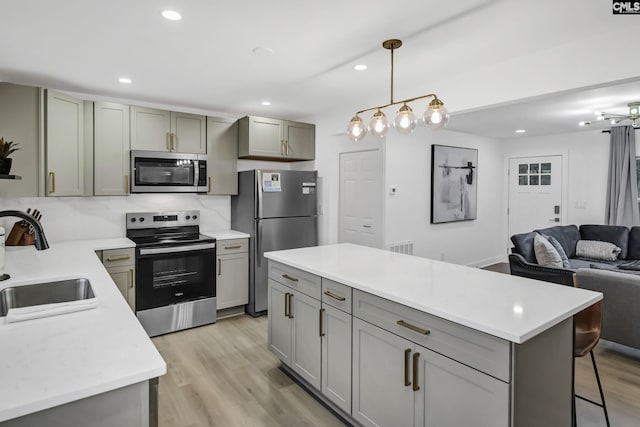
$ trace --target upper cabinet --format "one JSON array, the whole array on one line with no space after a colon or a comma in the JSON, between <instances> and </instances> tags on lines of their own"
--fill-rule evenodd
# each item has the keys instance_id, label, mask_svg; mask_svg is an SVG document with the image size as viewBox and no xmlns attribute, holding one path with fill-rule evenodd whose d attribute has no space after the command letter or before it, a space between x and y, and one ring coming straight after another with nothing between
<instances>
[{"instance_id":1,"label":"upper cabinet","mask_svg":"<svg viewBox=\"0 0 640 427\"><path fill-rule=\"evenodd\" d=\"M168 151L201 154L206 154L206 116L168 111L136 106L131 106L131 142L131 148L139 150Z\"/></svg>"},{"instance_id":2,"label":"upper cabinet","mask_svg":"<svg viewBox=\"0 0 640 427\"><path fill-rule=\"evenodd\" d=\"M241 118L238 122L238 158L272 160L286 161L309 160L315 160L315 125L290 121L248 116Z\"/></svg>"},{"instance_id":3,"label":"upper cabinet","mask_svg":"<svg viewBox=\"0 0 640 427\"><path fill-rule=\"evenodd\" d=\"M46 123L45 127L46 153L46 196L84 196L84 110L83 101L54 91L47 90L46 97Z\"/></svg>"},{"instance_id":4,"label":"upper cabinet","mask_svg":"<svg viewBox=\"0 0 640 427\"><path fill-rule=\"evenodd\" d=\"M129 138L129 106L118 104L99 102L94 102L94 192L95 196L108 195L127 195L129 190L129 151L130 147Z\"/></svg>"},{"instance_id":5,"label":"upper cabinet","mask_svg":"<svg viewBox=\"0 0 640 427\"><path fill-rule=\"evenodd\" d=\"M234 195L238 193L237 172L237 156L238 124L234 120L211 117L207 117L207 152L208 194L219 195Z\"/></svg>"}]
</instances>

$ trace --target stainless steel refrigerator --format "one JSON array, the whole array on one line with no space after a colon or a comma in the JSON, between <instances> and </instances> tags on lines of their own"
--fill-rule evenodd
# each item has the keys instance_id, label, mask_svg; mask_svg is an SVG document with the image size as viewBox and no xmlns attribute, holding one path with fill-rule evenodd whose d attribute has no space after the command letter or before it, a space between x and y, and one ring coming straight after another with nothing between
<instances>
[{"instance_id":1,"label":"stainless steel refrigerator","mask_svg":"<svg viewBox=\"0 0 640 427\"><path fill-rule=\"evenodd\" d=\"M250 234L249 263L249 303L246 307L246 312L253 316L263 315L267 313L268 278L267 261L264 257L264 252L312 246L316 246L318 238L317 213L317 196L316 191L317 171L248 170L238 173L238 196L231 196L231 228Z\"/></svg>"}]
</instances>

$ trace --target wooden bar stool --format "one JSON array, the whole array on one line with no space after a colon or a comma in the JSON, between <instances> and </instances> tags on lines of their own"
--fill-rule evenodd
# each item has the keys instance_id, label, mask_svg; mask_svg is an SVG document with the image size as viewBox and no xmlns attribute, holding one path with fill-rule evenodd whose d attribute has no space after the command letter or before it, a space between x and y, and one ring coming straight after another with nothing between
<instances>
[{"instance_id":1,"label":"wooden bar stool","mask_svg":"<svg viewBox=\"0 0 640 427\"><path fill-rule=\"evenodd\" d=\"M576 397L603 408L607 427L611 427L603 391L593 350L600 338L602 329L602 301L600 301L578 313L574 316L575 336L574 357L582 357L589 353L590 355L596 378L602 403L599 403L574 393ZM574 275L574 286L578 287L577 275ZM575 410L576 410L574 402L574 426L577 425Z\"/></svg>"}]
</instances>

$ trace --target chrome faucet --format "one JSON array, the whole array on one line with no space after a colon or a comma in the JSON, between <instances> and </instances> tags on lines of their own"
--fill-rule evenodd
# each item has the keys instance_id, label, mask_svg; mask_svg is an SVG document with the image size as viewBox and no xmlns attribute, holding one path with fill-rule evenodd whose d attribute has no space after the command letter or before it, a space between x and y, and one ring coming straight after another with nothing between
<instances>
[{"instance_id":1,"label":"chrome faucet","mask_svg":"<svg viewBox=\"0 0 640 427\"><path fill-rule=\"evenodd\" d=\"M36 218L31 215L21 211L13 210L6 210L4 211L0 211L0 217L17 217L23 219L33 227L35 231L35 248L38 250L44 250L50 248L46 238L43 228L41 224Z\"/></svg>"}]
</instances>

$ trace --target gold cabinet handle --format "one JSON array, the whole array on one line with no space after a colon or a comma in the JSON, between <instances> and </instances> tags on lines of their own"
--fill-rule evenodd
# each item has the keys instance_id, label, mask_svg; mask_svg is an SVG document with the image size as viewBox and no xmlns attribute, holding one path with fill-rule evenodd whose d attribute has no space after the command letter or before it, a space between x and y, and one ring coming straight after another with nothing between
<instances>
[{"instance_id":1,"label":"gold cabinet handle","mask_svg":"<svg viewBox=\"0 0 640 427\"><path fill-rule=\"evenodd\" d=\"M292 319L294 318L293 311L293 302L292 297L294 296L293 293L289 293L289 318Z\"/></svg>"},{"instance_id":2,"label":"gold cabinet handle","mask_svg":"<svg viewBox=\"0 0 640 427\"><path fill-rule=\"evenodd\" d=\"M221 260L222 259L218 258L218 276L222 275L221 274Z\"/></svg>"},{"instance_id":3,"label":"gold cabinet handle","mask_svg":"<svg viewBox=\"0 0 640 427\"><path fill-rule=\"evenodd\" d=\"M240 244L236 245L228 245L224 246L224 249L230 250L233 249L238 249L242 247L242 245L238 245Z\"/></svg>"},{"instance_id":4,"label":"gold cabinet handle","mask_svg":"<svg viewBox=\"0 0 640 427\"><path fill-rule=\"evenodd\" d=\"M280 147L280 149L281 155L285 156L283 155L285 155L284 144L284 140L281 140Z\"/></svg>"},{"instance_id":5,"label":"gold cabinet handle","mask_svg":"<svg viewBox=\"0 0 640 427\"><path fill-rule=\"evenodd\" d=\"M125 194L129 194L129 186L130 188L129 181L129 175L125 175Z\"/></svg>"},{"instance_id":6,"label":"gold cabinet handle","mask_svg":"<svg viewBox=\"0 0 640 427\"><path fill-rule=\"evenodd\" d=\"M211 190L211 177L208 177L208 191L210 194Z\"/></svg>"},{"instance_id":7,"label":"gold cabinet handle","mask_svg":"<svg viewBox=\"0 0 640 427\"><path fill-rule=\"evenodd\" d=\"M322 307L319 311L319 336L324 338L325 334L323 331L323 320L325 309L323 308Z\"/></svg>"},{"instance_id":8,"label":"gold cabinet handle","mask_svg":"<svg viewBox=\"0 0 640 427\"><path fill-rule=\"evenodd\" d=\"M288 140L285 140L285 145L286 155L289 156L289 147Z\"/></svg>"},{"instance_id":9,"label":"gold cabinet handle","mask_svg":"<svg viewBox=\"0 0 640 427\"><path fill-rule=\"evenodd\" d=\"M177 135L176 133L172 133L171 135L172 139L172 145L171 143L172 149L172 151L176 151L177 149Z\"/></svg>"},{"instance_id":10,"label":"gold cabinet handle","mask_svg":"<svg viewBox=\"0 0 640 427\"><path fill-rule=\"evenodd\" d=\"M108 262L118 261L127 260L131 258L130 255L119 255L115 256L109 256L107 259Z\"/></svg>"},{"instance_id":11,"label":"gold cabinet handle","mask_svg":"<svg viewBox=\"0 0 640 427\"><path fill-rule=\"evenodd\" d=\"M285 314L284 312L285 317L289 318L289 300L288 298L289 294L288 292L284 294L285 302L284 308Z\"/></svg>"},{"instance_id":12,"label":"gold cabinet handle","mask_svg":"<svg viewBox=\"0 0 640 427\"><path fill-rule=\"evenodd\" d=\"M55 191L55 172L51 172L49 173L51 188L50 193L54 193Z\"/></svg>"},{"instance_id":13,"label":"gold cabinet handle","mask_svg":"<svg viewBox=\"0 0 640 427\"><path fill-rule=\"evenodd\" d=\"M135 277L134 273L134 269L130 269L129 271L131 276L130 285L130 289L133 289L135 285L134 283Z\"/></svg>"},{"instance_id":14,"label":"gold cabinet handle","mask_svg":"<svg viewBox=\"0 0 640 427\"><path fill-rule=\"evenodd\" d=\"M344 297L339 296L335 294L334 294L328 290L324 292L324 295L326 295L330 297L339 301L344 301L347 299Z\"/></svg>"},{"instance_id":15,"label":"gold cabinet handle","mask_svg":"<svg viewBox=\"0 0 640 427\"><path fill-rule=\"evenodd\" d=\"M429 335L431 330L427 330L408 323L403 320L399 320L395 323L400 326L404 327L413 331L424 335Z\"/></svg>"},{"instance_id":16,"label":"gold cabinet handle","mask_svg":"<svg viewBox=\"0 0 640 427\"><path fill-rule=\"evenodd\" d=\"M168 150L171 151L172 151L172 134L169 132L167 132L166 135L167 139L166 144Z\"/></svg>"},{"instance_id":17,"label":"gold cabinet handle","mask_svg":"<svg viewBox=\"0 0 640 427\"><path fill-rule=\"evenodd\" d=\"M286 279L294 282L298 282L299 280L299 279L292 277L286 274L282 274L282 277Z\"/></svg>"},{"instance_id":18,"label":"gold cabinet handle","mask_svg":"<svg viewBox=\"0 0 640 427\"><path fill-rule=\"evenodd\" d=\"M420 390L420 386L418 384L418 366L420 353L415 353L413 356L413 391L417 391Z\"/></svg>"},{"instance_id":19,"label":"gold cabinet handle","mask_svg":"<svg viewBox=\"0 0 640 427\"><path fill-rule=\"evenodd\" d=\"M406 349L404 353L404 386L410 386L411 382L409 378L409 362L411 351L411 349Z\"/></svg>"}]
</instances>

